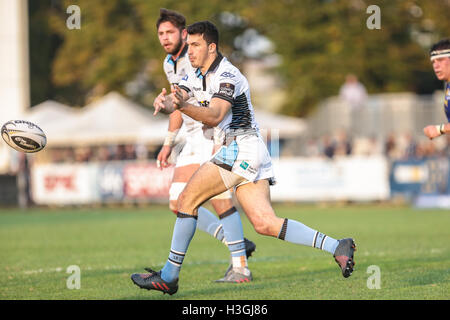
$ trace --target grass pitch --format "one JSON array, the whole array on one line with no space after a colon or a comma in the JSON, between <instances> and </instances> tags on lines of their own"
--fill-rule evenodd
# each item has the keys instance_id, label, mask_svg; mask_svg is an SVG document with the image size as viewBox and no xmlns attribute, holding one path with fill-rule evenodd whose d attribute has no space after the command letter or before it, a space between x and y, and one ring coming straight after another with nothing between
<instances>
[{"instance_id":1,"label":"grass pitch","mask_svg":"<svg viewBox=\"0 0 450 320\"><path fill-rule=\"evenodd\" d=\"M50 209L30 209L26 211L15 209L0 209L0 299L64 299L115 299L120 300L163 299L214 300L236 300L365 299L450 299L450 212L442 210L416 210L404 207L370 206L326 207L286 205L275 205L277 216L295 219L334 238L354 237L358 249L355 254L356 267L352 277L344 279L332 256L325 252L258 235L244 216L243 221L245 236L256 243L257 251L248 261L254 277L254 282L239 285L213 283L215 279L222 277L228 265L229 253L225 246L205 233L198 230L192 241L181 271L178 293L172 296L140 289L131 282L130 275L136 272L144 272L143 267L152 267L158 271L164 264L169 252L175 216L164 206L153 206L146 208ZM70 276L66 269L74 265L80 268L80 289L69 289L66 282ZM379 289L369 289L375 285L371 266L378 266L380 273Z\"/></svg>"}]
</instances>

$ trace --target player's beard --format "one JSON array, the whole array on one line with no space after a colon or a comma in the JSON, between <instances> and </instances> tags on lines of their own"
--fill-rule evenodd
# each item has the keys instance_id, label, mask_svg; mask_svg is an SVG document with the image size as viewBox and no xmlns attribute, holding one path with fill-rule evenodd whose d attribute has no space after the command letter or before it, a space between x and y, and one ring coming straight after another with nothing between
<instances>
[{"instance_id":1,"label":"player's beard","mask_svg":"<svg viewBox=\"0 0 450 320\"><path fill-rule=\"evenodd\" d=\"M172 55L176 55L180 50L183 44L183 42L181 36L180 37L178 43L174 49L170 52L167 52Z\"/></svg>"}]
</instances>

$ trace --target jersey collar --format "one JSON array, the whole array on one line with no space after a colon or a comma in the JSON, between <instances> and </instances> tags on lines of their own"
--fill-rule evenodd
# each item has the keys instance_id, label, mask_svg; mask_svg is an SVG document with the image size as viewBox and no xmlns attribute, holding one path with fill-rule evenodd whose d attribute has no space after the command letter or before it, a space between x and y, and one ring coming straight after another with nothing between
<instances>
[{"instance_id":1,"label":"jersey collar","mask_svg":"<svg viewBox=\"0 0 450 320\"><path fill-rule=\"evenodd\" d=\"M172 59L173 55L172 54L168 54L167 56L167 60L166 61L170 64L174 65L180 58L186 55L188 49L188 45L186 43L185 45L181 52L176 59Z\"/></svg>"},{"instance_id":2,"label":"jersey collar","mask_svg":"<svg viewBox=\"0 0 450 320\"><path fill-rule=\"evenodd\" d=\"M195 72L196 76L201 79L203 79L209 72L213 72L217 67L220 63L224 57L223 56L219 51L218 54L216 58L208 69L206 73L203 75L201 72L200 68L197 68Z\"/></svg>"}]
</instances>

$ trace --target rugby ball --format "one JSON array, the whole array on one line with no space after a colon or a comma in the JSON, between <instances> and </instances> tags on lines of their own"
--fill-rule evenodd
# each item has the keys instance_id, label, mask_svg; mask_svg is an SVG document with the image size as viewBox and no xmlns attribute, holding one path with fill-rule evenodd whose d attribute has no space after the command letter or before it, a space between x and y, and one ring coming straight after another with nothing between
<instances>
[{"instance_id":1,"label":"rugby ball","mask_svg":"<svg viewBox=\"0 0 450 320\"><path fill-rule=\"evenodd\" d=\"M3 125L1 129L1 133L2 137L7 144L14 149L18 151L28 153L32 153L37 152L41 150L45 147L47 141L46 136L44 132L40 127L33 123L28 121L22 120L12 120L7 122Z\"/></svg>"}]
</instances>

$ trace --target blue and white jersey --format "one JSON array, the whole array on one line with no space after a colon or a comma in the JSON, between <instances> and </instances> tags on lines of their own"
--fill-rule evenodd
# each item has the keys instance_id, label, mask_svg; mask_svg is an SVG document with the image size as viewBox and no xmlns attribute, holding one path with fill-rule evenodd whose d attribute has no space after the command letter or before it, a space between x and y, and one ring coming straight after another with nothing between
<instances>
[{"instance_id":1,"label":"blue and white jersey","mask_svg":"<svg viewBox=\"0 0 450 320\"><path fill-rule=\"evenodd\" d=\"M189 96L195 98L199 106L208 107L212 98L218 98L223 99L231 103L231 108L223 120L219 123L218 127L222 133L231 134L241 131L245 132L251 129L258 131L258 126L255 120L253 108L251 102L249 85L245 76L233 65L224 57L220 53L206 73L202 74L200 69L190 71L179 83L179 87L188 92Z\"/></svg>"},{"instance_id":2,"label":"blue and white jersey","mask_svg":"<svg viewBox=\"0 0 450 320\"><path fill-rule=\"evenodd\" d=\"M186 44L179 56L174 60L170 54L165 57L163 64L163 68L167 79L171 85L176 84L178 85L183 77L184 77L193 69L188 58L187 51L188 47ZM183 123L185 126L187 134L197 132L204 127L202 123L197 121L182 113ZM195 104L195 99L188 102L194 104Z\"/></svg>"},{"instance_id":3,"label":"blue and white jersey","mask_svg":"<svg viewBox=\"0 0 450 320\"><path fill-rule=\"evenodd\" d=\"M170 84L179 84L180 80L188 73L190 69L192 69L190 62L188 58L187 53L188 46L186 44L179 56L174 60L172 55L168 54L164 60L163 64L163 68L167 78Z\"/></svg>"},{"instance_id":4,"label":"blue and white jersey","mask_svg":"<svg viewBox=\"0 0 450 320\"><path fill-rule=\"evenodd\" d=\"M446 85L445 90L444 107L445 113L449 122L450 122L450 82L447 82Z\"/></svg>"}]
</instances>

